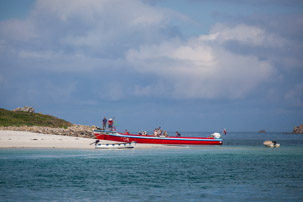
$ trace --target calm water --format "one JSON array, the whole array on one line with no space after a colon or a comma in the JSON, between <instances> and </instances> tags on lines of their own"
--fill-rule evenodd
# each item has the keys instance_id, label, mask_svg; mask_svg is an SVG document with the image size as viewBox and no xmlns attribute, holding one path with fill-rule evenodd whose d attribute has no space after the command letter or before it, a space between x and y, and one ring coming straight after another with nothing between
<instances>
[{"instance_id":1,"label":"calm water","mask_svg":"<svg viewBox=\"0 0 303 202\"><path fill-rule=\"evenodd\" d=\"M195 146L163 149L97 150L21 149L0 149L0 201L47 201L51 200L62 201L211 201L303 201L303 135L293 135L277 133L258 134L254 133L231 133L224 137L224 146ZM277 140L281 144L281 148L265 148L262 144L265 139ZM209 134L184 132L182 136L195 136Z\"/></svg>"}]
</instances>

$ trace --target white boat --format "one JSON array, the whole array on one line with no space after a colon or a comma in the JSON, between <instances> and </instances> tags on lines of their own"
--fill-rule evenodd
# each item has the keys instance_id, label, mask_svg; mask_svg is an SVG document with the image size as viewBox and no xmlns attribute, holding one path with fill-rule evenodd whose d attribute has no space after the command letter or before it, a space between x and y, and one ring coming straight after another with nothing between
<instances>
[{"instance_id":1,"label":"white boat","mask_svg":"<svg viewBox=\"0 0 303 202\"><path fill-rule=\"evenodd\" d=\"M263 144L267 147L273 148L277 148L280 147L280 144L279 144L275 141L266 140L266 142L265 140Z\"/></svg>"},{"instance_id":2,"label":"white boat","mask_svg":"<svg viewBox=\"0 0 303 202\"><path fill-rule=\"evenodd\" d=\"M135 147L136 143L137 142L132 141L134 142L124 143L117 143L107 144L103 144L99 143L95 144L95 149L130 149Z\"/></svg>"}]
</instances>

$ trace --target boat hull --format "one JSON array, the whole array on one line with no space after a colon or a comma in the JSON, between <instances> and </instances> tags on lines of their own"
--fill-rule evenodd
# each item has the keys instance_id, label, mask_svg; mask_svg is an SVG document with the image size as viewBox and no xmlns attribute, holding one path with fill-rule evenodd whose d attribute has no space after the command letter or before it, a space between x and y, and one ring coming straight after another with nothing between
<instances>
[{"instance_id":1,"label":"boat hull","mask_svg":"<svg viewBox=\"0 0 303 202\"><path fill-rule=\"evenodd\" d=\"M267 147L273 148L277 148L280 147L280 144L279 144L274 141L266 140L266 142L265 140L263 144Z\"/></svg>"},{"instance_id":2,"label":"boat hull","mask_svg":"<svg viewBox=\"0 0 303 202\"><path fill-rule=\"evenodd\" d=\"M146 136L142 135L137 135L131 134L127 135L116 132L105 132L101 130L94 130L94 133L97 139L102 140L106 140L124 142L130 142L135 141L136 143L151 144L158 144L187 145L220 145L224 144L222 139L218 139L211 137L162 137L158 137L147 135Z\"/></svg>"},{"instance_id":3,"label":"boat hull","mask_svg":"<svg viewBox=\"0 0 303 202\"><path fill-rule=\"evenodd\" d=\"M107 144L99 144L99 143L95 145L95 149L131 149L135 147L136 143L134 142L130 142L128 143L123 143Z\"/></svg>"}]
</instances>

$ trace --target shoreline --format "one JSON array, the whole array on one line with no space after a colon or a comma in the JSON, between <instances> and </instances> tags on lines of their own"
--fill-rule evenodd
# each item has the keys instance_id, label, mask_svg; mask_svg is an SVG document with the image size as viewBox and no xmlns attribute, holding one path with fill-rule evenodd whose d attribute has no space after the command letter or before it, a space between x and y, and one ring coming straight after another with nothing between
<instances>
[{"instance_id":1,"label":"shoreline","mask_svg":"<svg viewBox=\"0 0 303 202\"><path fill-rule=\"evenodd\" d=\"M0 149L23 149L27 148L38 149L91 149L95 150L95 145L90 143L94 143L96 139L80 137L68 136L49 134L36 133L32 132L22 131L0 130ZM176 146L161 145L153 144L136 144L135 149L158 148L180 148ZM100 144L107 144L118 143L114 141L100 140Z\"/></svg>"}]
</instances>

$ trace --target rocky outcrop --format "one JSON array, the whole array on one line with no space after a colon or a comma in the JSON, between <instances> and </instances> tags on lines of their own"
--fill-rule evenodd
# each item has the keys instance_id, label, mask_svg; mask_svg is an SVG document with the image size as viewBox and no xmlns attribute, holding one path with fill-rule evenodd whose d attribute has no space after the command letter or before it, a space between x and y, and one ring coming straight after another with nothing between
<instances>
[{"instance_id":1,"label":"rocky outcrop","mask_svg":"<svg viewBox=\"0 0 303 202\"><path fill-rule=\"evenodd\" d=\"M35 111L33 107L25 106L22 108L19 107L13 110L15 112L19 111L23 112L27 112L34 113Z\"/></svg>"},{"instance_id":2,"label":"rocky outcrop","mask_svg":"<svg viewBox=\"0 0 303 202\"><path fill-rule=\"evenodd\" d=\"M4 130L21 131L33 132L37 133L48 134L58 135L69 136L80 137L91 138L95 138L93 131L93 130L97 128L95 126L75 125L75 124L71 126L66 128L57 128L38 126L24 126L18 127L12 126L4 127L0 127L0 130Z\"/></svg>"},{"instance_id":3,"label":"rocky outcrop","mask_svg":"<svg viewBox=\"0 0 303 202\"><path fill-rule=\"evenodd\" d=\"M303 134L303 124L294 128L293 133L298 134Z\"/></svg>"}]
</instances>

